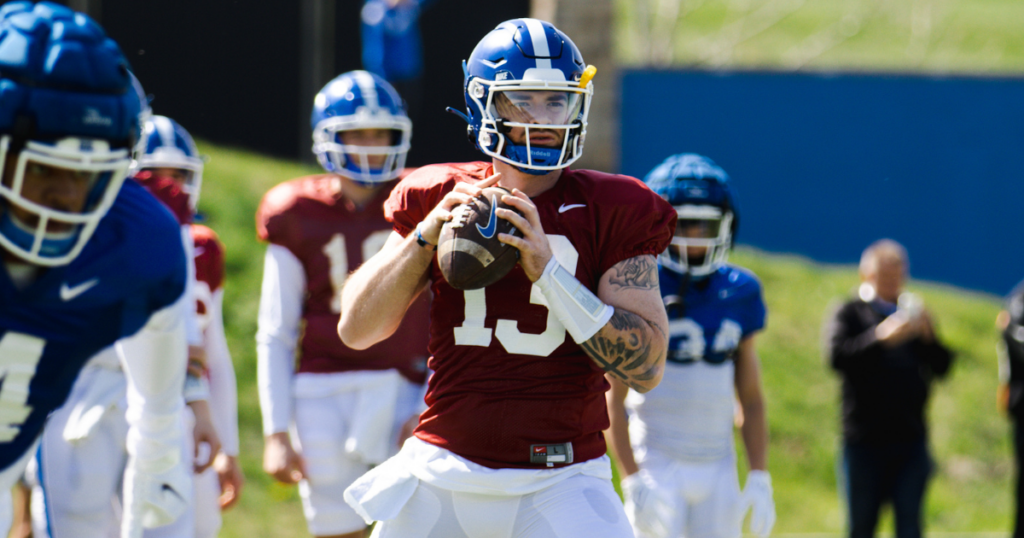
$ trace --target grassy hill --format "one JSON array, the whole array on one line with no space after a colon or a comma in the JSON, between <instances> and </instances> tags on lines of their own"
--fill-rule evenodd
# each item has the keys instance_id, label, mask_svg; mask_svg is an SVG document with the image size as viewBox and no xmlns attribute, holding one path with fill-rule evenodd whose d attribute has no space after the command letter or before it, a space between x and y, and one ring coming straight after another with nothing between
<instances>
[{"instance_id":1,"label":"grassy hill","mask_svg":"<svg viewBox=\"0 0 1024 538\"><path fill-rule=\"evenodd\" d=\"M763 281L769 312L768 327L759 342L769 408L771 437L770 464L775 486L778 515L777 533L840 533L843 525L835 481L835 457L838 440L838 383L820 359L820 325L831 303L846 296L858 281L853 267L820 266L804 259L739 248L731 260L752 269ZM1004 531L1009 528L1011 462L1008 424L995 412L994 393L996 375L994 318L999 306L996 298L936 284L913 282L910 288L922 294L937 320L940 334L959 354L949 381L937 387L932 403L932 440L939 469L928 499L926 518L929 530L957 532ZM272 483L261 470L262 441L255 372L255 335L263 249L255 237L254 216L261 195L274 184L318 169L203 143L200 150L209 155L200 207L227 247L225 322L238 377L243 464L248 480L240 505L225 515L224 538L307 537L296 489Z\"/></svg>"},{"instance_id":2,"label":"grassy hill","mask_svg":"<svg viewBox=\"0 0 1024 538\"><path fill-rule=\"evenodd\" d=\"M1024 35L1019 31L1024 23L1024 3L1013 0L616 0L616 38L618 58L627 65L686 65L707 68L745 68L793 70L869 70L992 73L1019 73L1024 65Z\"/></svg>"}]
</instances>

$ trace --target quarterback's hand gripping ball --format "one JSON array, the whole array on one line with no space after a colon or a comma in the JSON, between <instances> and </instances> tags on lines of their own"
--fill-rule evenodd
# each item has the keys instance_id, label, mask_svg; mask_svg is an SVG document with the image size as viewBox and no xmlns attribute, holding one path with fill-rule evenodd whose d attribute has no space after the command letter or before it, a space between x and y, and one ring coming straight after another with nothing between
<instances>
[{"instance_id":1,"label":"quarterback's hand gripping ball","mask_svg":"<svg viewBox=\"0 0 1024 538\"><path fill-rule=\"evenodd\" d=\"M470 203L456 206L452 211L452 219L442 226L437 249L438 263L443 276L452 287L462 290L485 288L503 278L518 262L520 252L516 248L501 242L498 237L502 233L519 236L519 230L507 220L498 217L496 210L502 208L520 212L502 201L502 196L511 193L502 187L492 186L482 190L481 194Z\"/></svg>"}]
</instances>

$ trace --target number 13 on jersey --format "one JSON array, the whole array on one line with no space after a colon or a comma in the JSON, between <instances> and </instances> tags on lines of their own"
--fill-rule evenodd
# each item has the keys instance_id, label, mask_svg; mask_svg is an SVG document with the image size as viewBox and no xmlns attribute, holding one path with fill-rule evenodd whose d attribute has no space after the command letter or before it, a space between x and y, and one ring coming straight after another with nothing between
<instances>
[{"instance_id":1,"label":"number 13 on jersey","mask_svg":"<svg viewBox=\"0 0 1024 538\"><path fill-rule=\"evenodd\" d=\"M539 334L521 333L516 320L498 319L494 330L483 326L487 310L485 289L464 290L465 306L465 318L462 325L454 328L456 345L478 346L489 347L493 335L509 353L525 355L546 356L550 354L564 342L567 330L549 309L547 314L545 331ZM552 253L560 265L575 275L579 256L578 252L564 235L547 235ZM538 287L533 284L530 295L530 304L548 306L547 301Z\"/></svg>"}]
</instances>

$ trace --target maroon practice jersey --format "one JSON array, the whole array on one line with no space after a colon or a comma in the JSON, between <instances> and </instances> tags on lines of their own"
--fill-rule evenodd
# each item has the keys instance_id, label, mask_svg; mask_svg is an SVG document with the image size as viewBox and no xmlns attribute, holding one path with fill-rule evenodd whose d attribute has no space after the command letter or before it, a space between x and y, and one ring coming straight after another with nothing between
<instances>
[{"instance_id":1,"label":"maroon practice jersey","mask_svg":"<svg viewBox=\"0 0 1024 538\"><path fill-rule=\"evenodd\" d=\"M211 229L205 226L197 224L191 224L190 229L194 244L194 252L196 272L196 281L205 283L211 292L215 292L223 285L225 269L224 254L224 249L218 238L217 234Z\"/></svg>"},{"instance_id":2,"label":"maroon practice jersey","mask_svg":"<svg viewBox=\"0 0 1024 538\"><path fill-rule=\"evenodd\" d=\"M298 371L316 373L394 369L413 382L422 383L426 377L429 301L425 294L412 305L398 330L389 338L365 350L353 350L342 343L337 334L340 311L340 290L347 275L380 249L391 232L391 226L384 217L382 205L392 185L384 188L360 210L342 194L342 182L337 176L326 174L300 178L277 185L266 194L257 213L257 233L262 240L285 247L300 260L305 272L307 291L303 307L304 332L301 339Z\"/></svg>"},{"instance_id":3,"label":"maroon practice jersey","mask_svg":"<svg viewBox=\"0 0 1024 538\"><path fill-rule=\"evenodd\" d=\"M434 296L431 308L430 343L432 374L426 399L428 408L414 434L421 439L490 468L539 467L543 464L530 464L531 445L572 443L574 463L602 456L606 451L602 431L609 426L604 394L608 387L602 372L572 339L546 306L542 295L518 265L504 278L484 289L463 291L452 288L442 276L435 256L430 268L431 286ZM639 255L656 255L666 248L674 232L676 211L635 178L585 170L565 170L553 188L533 198L556 259L595 293L603 273L619 262ZM425 166L402 180L384 206L397 232L407 235L458 182L475 182L493 174L489 162Z\"/></svg>"}]
</instances>

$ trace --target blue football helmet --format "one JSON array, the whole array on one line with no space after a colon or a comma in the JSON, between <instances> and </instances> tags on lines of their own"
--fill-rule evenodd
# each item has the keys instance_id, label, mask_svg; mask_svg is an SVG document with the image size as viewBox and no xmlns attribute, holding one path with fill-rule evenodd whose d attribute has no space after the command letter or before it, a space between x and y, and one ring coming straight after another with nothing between
<instances>
[{"instance_id":1,"label":"blue football helmet","mask_svg":"<svg viewBox=\"0 0 1024 538\"><path fill-rule=\"evenodd\" d=\"M189 196L189 204L191 211L195 214L201 189L204 162L190 134L179 124L166 116L152 115L146 123L142 134L143 152L133 167L133 171L157 168L172 168L187 171L187 178L181 190Z\"/></svg>"},{"instance_id":2,"label":"blue football helmet","mask_svg":"<svg viewBox=\"0 0 1024 538\"><path fill-rule=\"evenodd\" d=\"M412 124L406 113L402 99L392 86L382 78L369 72L360 70L343 73L331 81L315 96L311 120L314 144L312 149L323 169L367 185L375 184L396 179L403 170L411 140ZM342 141L343 132L364 129L383 129L392 131L391 144L387 146L347 145ZM376 166L370 162L370 157L385 156L383 163Z\"/></svg>"},{"instance_id":3,"label":"blue football helmet","mask_svg":"<svg viewBox=\"0 0 1024 538\"><path fill-rule=\"evenodd\" d=\"M708 158L696 154L684 153L671 156L648 173L644 180L649 187L675 207L678 219L676 233L667 249L659 258L659 262L665 267L678 273L688 273L695 277L706 276L721 267L727 260L738 225L738 215L734 197L725 171Z\"/></svg>"},{"instance_id":4,"label":"blue football helmet","mask_svg":"<svg viewBox=\"0 0 1024 538\"><path fill-rule=\"evenodd\" d=\"M592 78L597 69L585 65L581 53L569 37L547 22L535 19L523 18L503 22L480 41L465 64L464 92L471 140L484 154L512 165L527 173L541 175L567 167L582 155L593 88ZM522 129L519 144L511 139L515 129Z\"/></svg>"},{"instance_id":5,"label":"blue football helmet","mask_svg":"<svg viewBox=\"0 0 1024 538\"><path fill-rule=\"evenodd\" d=\"M77 256L115 200L128 171L132 149L139 135L140 101L132 87L127 63L115 42L92 19L55 3L10 2L0 8L0 107L0 170L8 171L0 182L0 247L33 264L45 266L66 265ZM52 174L54 170L71 170L76 181L87 180L87 194L83 208L51 207L25 196L27 182L37 183L39 174Z\"/></svg>"}]
</instances>

